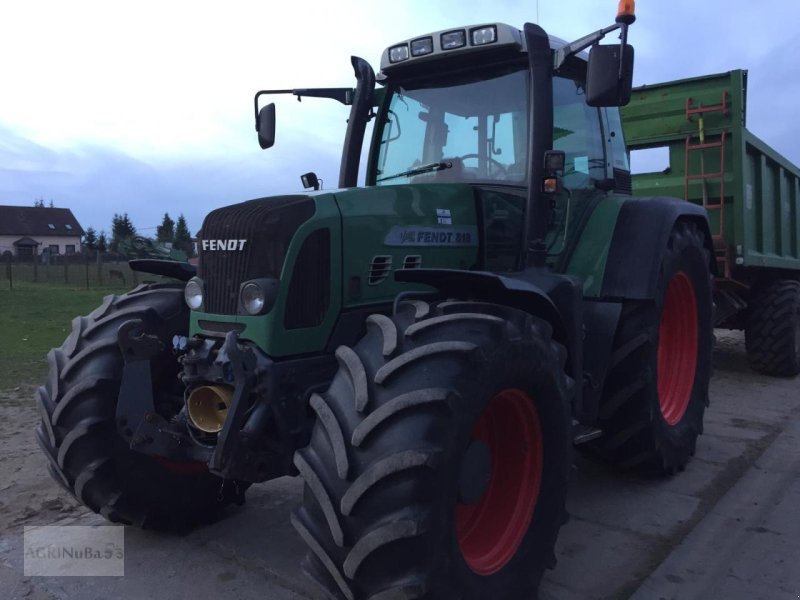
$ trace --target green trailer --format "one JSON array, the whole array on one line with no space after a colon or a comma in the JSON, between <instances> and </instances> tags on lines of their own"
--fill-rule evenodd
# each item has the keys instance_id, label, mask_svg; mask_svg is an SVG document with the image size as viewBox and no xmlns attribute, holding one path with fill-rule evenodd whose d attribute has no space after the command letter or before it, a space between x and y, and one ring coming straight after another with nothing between
<instances>
[{"instance_id":1,"label":"green trailer","mask_svg":"<svg viewBox=\"0 0 800 600\"><path fill-rule=\"evenodd\" d=\"M706 208L714 241L717 270L715 293L717 327L745 330L748 355L754 368L767 374L791 376L800 372L800 169L746 129L746 100L747 70L734 71L634 88L630 104L621 110L626 140L634 168L638 162L642 167L633 173L633 193L638 196L669 196L682 198Z\"/></svg>"}]
</instances>

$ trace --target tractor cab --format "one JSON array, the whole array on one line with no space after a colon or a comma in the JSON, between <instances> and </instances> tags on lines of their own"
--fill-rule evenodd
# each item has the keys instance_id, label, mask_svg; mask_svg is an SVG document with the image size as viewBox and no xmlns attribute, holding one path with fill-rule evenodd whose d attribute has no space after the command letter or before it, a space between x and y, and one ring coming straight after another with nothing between
<instances>
[{"instance_id":1,"label":"tractor cab","mask_svg":"<svg viewBox=\"0 0 800 600\"><path fill-rule=\"evenodd\" d=\"M627 44L626 33L630 15L621 14L615 24L570 44L546 34L539 26L529 24L522 30L499 22L435 32L396 43L384 50L377 77L369 63L358 57L352 59L357 81L357 88L262 90L255 97L256 125L262 147L270 147L275 141L275 104L258 107L261 96L282 93L330 98L351 106L340 171L339 188L355 187L367 122L375 119L364 184L377 187L422 184L471 184L480 202L483 191L503 198L496 211L489 210L488 224L507 216L513 226L506 236L512 249L497 262L478 265L489 270L518 271L533 262L565 270L566 264L556 265L571 214L577 223L584 205L608 191L630 193L630 178L622 130L616 106L625 102L630 94L634 50ZM623 30L621 45L597 45L598 41L615 29Z\"/></svg>"}]
</instances>

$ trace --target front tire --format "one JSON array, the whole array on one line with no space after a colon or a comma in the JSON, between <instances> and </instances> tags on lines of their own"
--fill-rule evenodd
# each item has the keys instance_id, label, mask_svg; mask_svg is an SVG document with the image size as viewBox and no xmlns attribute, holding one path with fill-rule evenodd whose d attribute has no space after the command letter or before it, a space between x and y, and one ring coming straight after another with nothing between
<instances>
[{"instance_id":1,"label":"front tire","mask_svg":"<svg viewBox=\"0 0 800 600\"><path fill-rule=\"evenodd\" d=\"M55 348L48 353L49 374L47 383L38 389L36 396L42 419L36 430L36 438L49 461L48 468L54 479L80 502L113 522L154 529L181 530L213 519L221 507L232 501L240 502L244 487L210 474L203 463L176 463L165 458L150 456L131 450L116 431L115 414L124 362L116 336L120 325L132 319L140 319L145 332L158 336L163 349L151 362L154 397L158 406L164 404L172 393L180 396L177 361L170 351L173 335L187 333L188 317L181 286L158 284L141 286L122 296L107 296L101 306L87 316L74 318L72 332L60 348Z\"/></svg>"},{"instance_id":2,"label":"front tire","mask_svg":"<svg viewBox=\"0 0 800 600\"><path fill-rule=\"evenodd\" d=\"M703 235L693 223L679 221L673 229L663 254L654 301L626 301L623 305L601 402L599 423L605 435L589 444L589 448L619 468L671 474L683 469L695 450L697 436L703 431L703 417L708 400L713 334L711 283L708 252Z\"/></svg>"},{"instance_id":3,"label":"front tire","mask_svg":"<svg viewBox=\"0 0 800 600\"><path fill-rule=\"evenodd\" d=\"M295 463L306 483L302 507L292 516L293 524L310 548L305 568L333 597L353 599L514 599L534 597L545 567L554 564L553 548L562 521L571 448L569 403L567 399L564 348L552 340L549 324L519 311L489 304L450 302L433 307L419 301L403 304L394 319L379 314L368 318L368 334L352 349L341 346L336 353L341 368L325 394L312 396L311 405L318 417L308 447L295 453Z\"/></svg>"}]
</instances>

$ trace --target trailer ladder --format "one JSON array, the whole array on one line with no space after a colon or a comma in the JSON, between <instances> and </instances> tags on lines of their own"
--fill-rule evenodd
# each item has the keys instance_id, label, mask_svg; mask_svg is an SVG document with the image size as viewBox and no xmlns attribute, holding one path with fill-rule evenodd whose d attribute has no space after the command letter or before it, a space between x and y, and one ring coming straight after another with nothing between
<instances>
[{"instance_id":1,"label":"trailer ladder","mask_svg":"<svg viewBox=\"0 0 800 600\"><path fill-rule=\"evenodd\" d=\"M725 241L724 205L725 201L725 151L728 129L723 129L714 141L707 141L706 136L704 118L708 113L721 112L724 117L728 117L729 111L728 92L723 90L720 104L709 106L693 106L693 100L690 96L686 98L685 111L687 121L693 121L693 116L698 115L698 130L696 134L688 134L685 139L685 163L684 168L685 180L684 199L689 201L689 186L691 181L702 181L702 204L708 212L718 211L718 231L712 233L712 238L716 262L719 270L725 279L729 279L731 275L731 268L729 250ZM719 148L719 171L709 173L705 172L705 151ZM719 200L715 202L708 198L706 182L710 180L719 180ZM690 152L700 152L700 173L690 173Z\"/></svg>"}]
</instances>

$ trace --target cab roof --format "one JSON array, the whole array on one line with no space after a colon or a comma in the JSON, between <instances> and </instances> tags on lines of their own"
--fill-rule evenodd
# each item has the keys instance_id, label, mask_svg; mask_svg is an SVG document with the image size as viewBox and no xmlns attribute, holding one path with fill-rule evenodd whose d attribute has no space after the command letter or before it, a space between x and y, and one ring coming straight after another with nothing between
<instances>
[{"instance_id":1,"label":"cab roof","mask_svg":"<svg viewBox=\"0 0 800 600\"><path fill-rule=\"evenodd\" d=\"M383 51L380 66L381 73L390 74L394 71L450 56L459 57L489 50L502 50L523 54L527 52L525 37L521 30L503 23L488 23L447 29L410 38L392 45ZM568 42L554 36L548 36L551 49L556 50L565 46ZM589 57L584 51L576 55L584 61Z\"/></svg>"}]
</instances>

